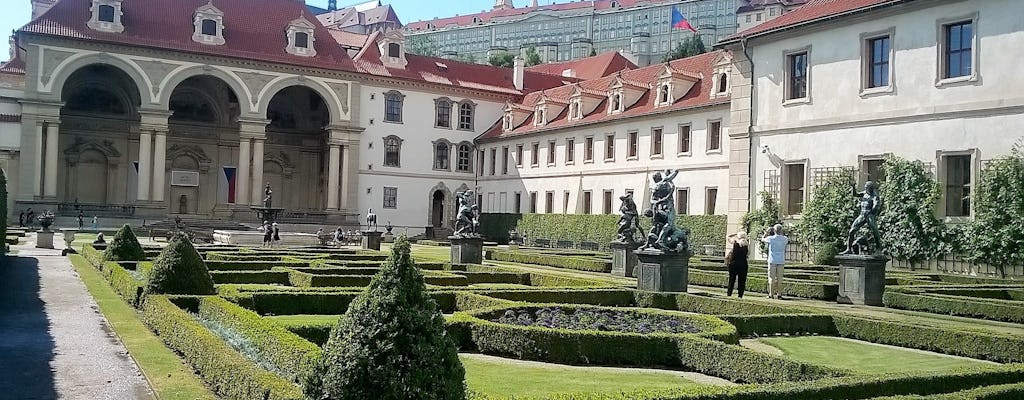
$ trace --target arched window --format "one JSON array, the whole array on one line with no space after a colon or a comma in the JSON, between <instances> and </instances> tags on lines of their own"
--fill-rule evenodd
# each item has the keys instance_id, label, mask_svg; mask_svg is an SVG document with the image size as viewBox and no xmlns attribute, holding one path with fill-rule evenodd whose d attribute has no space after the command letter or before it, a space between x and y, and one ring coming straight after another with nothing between
<instances>
[{"instance_id":1,"label":"arched window","mask_svg":"<svg viewBox=\"0 0 1024 400\"><path fill-rule=\"evenodd\" d=\"M660 103L665 104L670 103L670 92L669 85L666 84L661 86L661 98Z\"/></svg>"},{"instance_id":2,"label":"arched window","mask_svg":"<svg viewBox=\"0 0 1024 400\"><path fill-rule=\"evenodd\" d=\"M451 128L451 114L452 104L450 100L446 99L438 99L435 103L435 127L444 128Z\"/></svg>"},{"instance_id":3,"label":"arched window","mask_svg":"<svg viewBox=\"0 0 1024 400\"><path fill-rule=\"evenodd\" d=\"M467 130L471 131L474 130L474 104L467 102L462 102L459 107L459 124L458 129L463 130Z\"/></svg>"},{"instance_id":4,"label":"arched window","mask_svg":"<svg viewBox=\"0 0 1024 400\"><path fill-rule=\"evenodd\" d=\"M717 92L720 93L726 93L728 86L728 75L725 73L720 73L719 76L718 88Z\"/></svg>"},{"instance_id":5,"label":"arched window","mask_svg":"<svg viewBox=\"0 0 1024 400\"><path fill-rule=\"evenodd\" d=\"M578 102L574 102L572 105L572 111L571 115L573 119L582 119L582 113L581 104Z\"/></svg>"},{"instance_id":6,"label":"arched window","mask_svg":"<svg viewBox=\"0 0 1024 400\"><path fill-rule=\"evenodd\" d=\"M546 112L545 108L541 107L538 107L535 114L535 119L534 124L537 126L541 126L545 124L546 122Z\"/></svg>"},{"instance_id":7,"label":"arched window","mask_svg":"<svg viewBox=\"0 0 1024 400\"><path fill-rule=\"evenodd\" d=\"M472 150L470 145L463 143L458 146L457 151L457 171L462 172L471 172L471 158Z\"/></svg>"},{"instance_id":8,"label":"arched window","mask_svg":"<svg viewBox=\"0 0 1024 400\"><path fill-rule=\"evenodd\" d=\"M401 48L400 44L396 43L389 43L388 46L388 56L392 58L400 58L401 56Z\"/></svg>"},{"instance_id":9,"label":"arched window","mask_svg":"<svg viewBox=\"0 0 1024 400\"><path fill-rule=\"evenodd\" d=\"M102 22L106 22L111 23L115 22L115 7L110 5L99 5L98 10L98 15L97 19Z\"/></svg>"},{"instance_id":10,"label":"arched window","mask_svg":"<svg viewBox=\"0 0 1024 400\"><path fill-rule=\"evenodd\" d=\"M300 48L304 48L304 49L309 47L309 35L304 32L295 32L295 47Z\"/></svg>"},{"instance_id":11,"label":"arched window","mask_svg":"<svg viewBox=\"0 0 1024 400\"><path fill-rule=\"evenodd\" d=\"M384 122L402 122L402 112L404 97L400 92L392 91L385 94L385 115Z\"/></svg>"},{"instance_id":12,"label":"arched window","mask_svg":"<svg viewBox=\"0 0 1024 400\"><path fill-rule=\"evenodd\" d=\"M213 36L217 35L217 21L210 19L203 19L202 24L201 31L203 35Z\"/></svg>"},{"instance_id":13,"label":"arched window","mask_svg":"<svg viewBox=\"0 0 1024 400\"><path fill-rule=\"evenodd\" d=\"M435 144L434 169L439 170L449 170L450 150L450 145L446 142L442 141Z\"/></svg>"},{"instance_id":14,"label":"arched window","mask_svg":"<svg viewBox=\"0 0 1024 400\"><path fill-rule=\"evenodd\" d=\"M512 116L510 112L507 112L504 117L503 120L503 127L505 131L511 131L513 127L512 126Z\"/></svg>"},{"instance_id":15,"label":"arched window","mask_svg":"<svg viewBox=\"0 0 1024 400\"><path fill-rule=\"evenodd\" d=\"M385 138L384 139L384 149L385 153L384 158L384 165L390 167L400 167L400 153L402 140L395 136L390 136Z\"/></svg>"}]
</instances>

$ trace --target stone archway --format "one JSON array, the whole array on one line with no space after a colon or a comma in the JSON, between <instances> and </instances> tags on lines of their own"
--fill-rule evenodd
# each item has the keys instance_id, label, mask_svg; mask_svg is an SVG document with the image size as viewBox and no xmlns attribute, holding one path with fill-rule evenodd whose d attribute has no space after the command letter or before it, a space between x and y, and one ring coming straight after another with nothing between
<instances>
[{"instance_id":1,"label":"stone archway","mask_svg":"<svg viewBox=\"0 0 1024 400\"><path fill-rule=\"evenodd\" d=\"M433 227L448 227L454 215L454 197L451 191L444 182L440 182L428 191L427 205L428 215L427 225Z\"/></svg>"}]
</instances>

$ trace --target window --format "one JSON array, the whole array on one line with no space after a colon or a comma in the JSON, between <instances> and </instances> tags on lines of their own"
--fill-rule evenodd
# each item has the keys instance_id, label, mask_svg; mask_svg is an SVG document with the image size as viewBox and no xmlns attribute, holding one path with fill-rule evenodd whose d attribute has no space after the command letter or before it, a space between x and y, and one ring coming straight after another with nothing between
<instances>
[{"instance_id":1,"label":"window","mask_svg":"<svg viewBox=\"0 0 1024 400\"><path fill-rule=\"evenodd\" d=\"M546 192L545 199L546 203L545 204L545 213L549 214L553 213L554 192Z\"/></svg>"},{"instance_id":2,"label":"window","mask_svg":"<svg viewBox=\"0 0 1024 400\"><path fill-rule=\"evenodd\" d=\"M217 36L217 21L210 19L205 19L202 21L201 32L204 35L213 36Z\"/></svg>"},{"instance_id":3,"label":"window","mask_svg":"<svg viewBox=\"0 0 1024 400\"><path fill-rule=\"evenodd\" d=\"M691 151L691 125L687 124L683 125L678 125L678 154L689 154Z\"/></svg>"},{"instance_id":4,"label":"window","mask_svg":"<svg viewBox=\"0 0 1024 400\"><path fill-rule=\"evenodd\" d=\"M669 85L665 84L661 86L661 93L660 100L661 104L667 104L671 103L670 98L670 90Z\"/></svg>"},{"instance_id":5,"label":"window","mask_svg":"<svg viewBox=\"0 0 1024 400\"><path fill-rule=\"evenodd\" d=\"M706 188L705 209L705 215L714 215L716 212L716 207L718 192L718 188Z\"/></svg>"},{"instance_id":6,"label":"window","mask_svg":"<svg viewBox=\"0 0 1024 400\"><path fill-rule=\"evenodd\" d=\"M480 175L482 176L484 172L485 158L485 154L486 154L484 150L480 150L478 156L478 170Z\"/></svg>"},{"instance_id":7,"label":"window","mask_svg":"<svg viewBox=\"0 0 1024 400\"><path fill-rule=\"evenodd\" d=\"M565 164L574 164L575 156L575 138L566 138L566 145Z\"/></svg>"},{"instance_id":8,"label":"window","mask_svg":"<svg viewBox=\"0 0 1024 400\"><path fill-rule=\"evenodd\" d=\"M613 191L609 190L605 190L603 193L603 214L612 214L613 200Z\"/></svg>"},{"instance_id":9,"label":"window","mask_svg":"<svg viewBox=\"0 0 1024 400\"><path fill-rule=\"evenodd\" d=\"M710 121L708 124L708 138L707 149L709 152L716 151L721 151L721 121Z\"/></svg>"},{"instance_id":10,"label":"window","mask_svg":"<svg viewBox=\"0 0 1024 400\"><path fill-rule=\"evenodd\" d=\"M620 112L622 108L622 95L618 93L611 95L612 99L610 113Z\"/></svg>"},{"instance_id":11,"label":"window","mask_svg":"<svg viewBox=\"0 0 1024 400\"><path fill-rule=\"evenodd\" d=\"M556 142L553 140L548 142L547 161L548 165L554 165L556 162Z\"/></svg>"},{"instance_id":12,"label":"window","mask_svg":"<svg viewBox=\"0 0 1024 400\"><path fill-rule=\"evenodd\" d=\"M788 74L786 97L787 100L807 98L808 92L807 88L808 80L808 52L800 52L787 56Z\"/></svg>"},{"instance_id":13,"label":"window","mask_svg":"<svg viewBox=\"0 0 1024 400\"><path fill-rule=\"evenodd\" d=\"M605 145L605 161L613 161L615 156L615 134L610 134L606 136Z\"/></svg>"},{"instance_id":14,"label":"window","mask_svg":"<svg viewBox=\"0 0 1024 400\"><path fill-rule=\"evenodd\" d=\"M496 169L497 149L493 147L490 151L490 158L489 171L492 176L496 174Z\"/></svg>"},{"instance_id":15,"label":"window","mask_svg":"<svg viewBox=\"0 0 1024 400\"><path fill-rule=\"evenodd\" d=\"M655 156L661 156L663 151L663 132L662 128L653 128L651 137L652 145L651 153L652 157Z\"/></svg>"},{"instance_id":16,"label":"window","mask_svg":"<svg viewBox=\"0 0 1024 400\"><path fill-rule=\"evenodd\" d=\"M676 210L677 214L681 215L685 215L689 214L688 203L689 197L689 193L688 189L677 189L676 196Z\"/></svg>"},{"instance_id":17,"label":"window","mask_svg":"<svg viewBox=\"0 0 1024 400\"><path fill-rule=\"evenodd\" d=\"M535 126L542 126L547 123L546 116L546 109L543 107L537 107L535 115L536 115L534 123Z\"/></svg>"},{"instance_id":18,"label":"window","mask_svg":"<svg viewBox=\"0 0 1024 400\"><path fill-rule=\"evenodd\" d=\"M889 86L890 76L890 52L891 40L890 36L883 36L867 40L867 62L866 66L867 70L866 88L872 88L885 87Z\"/></svg>"},{"instance_id":19,"label":"window","mask_svg":"<svg viewBox=\"0 0 1024 400\"><path fill-rule=\"evenodd\" d=\"M457 171L462 172L470 172L471 160L470 161L471 153L471 146L468 144L460 144L457 149Z\"/></svg>"},{"instance_id":20,"label":"window","mask_svg":"<svg viewBox=\"0 0 1024 400\"><path fill-rule=\"evenodd\" d=\"M591 136L585 138L584 155L585 159L583 160L587 162L592 162L594 158L594 138Z\"/></svg>"},{"instance_id":21,"label":"window","mask_svg":"<svg viewBox=\"0 0 1024 400\"><path fill-rule=\"evenodd\" d=\"M514 206L513 213L520 213L522 212L521 203L521 193L517 192L515 193L514 194Z\"/></svg>"},{"instance_id":22,"label":"window","mask_svg":"<svg viewBox=\"0 0 1024 400\"><path fill-rule=\"evenodd\" d=\"M397 194L398 188L394 187L384 187L383 192L383 208L388 209L393 209L397 208Z\"/></svg>"},{"instance_id":23,"label":"window","mask_svg":"<svg viewBox=\"0 0 1024 400\"><path fill-rule=\"evenodd\" d=\"M390 137L384 138L384 148L385 152L384 159L384 165L390 167L400 167L400 152L402 140L397 137L392 136Z\"/></svg>"},{"instance_id":24,"label":"window","mask_svg":"<svg viewBox=\"0 0 1024 400\"><path fill-rule=\"evenodd\" d=\"M973 43L974 39L973 28L973 21L964 21L944 26L943 78L953 78L972 75L973 61Z\"/></svg>"},{"instance_id":25,"label":"window","mask_svg":"<svg viewBox=\"0 0 1024 400\"><path fill-rule=\"evenodd\" d=\"M444 128L451 128L451 113L452 103L446 99L438 99L435 103L435 127Z\"/></svg>"},{"instance_id":26,"label":"window","mask_svg":"<svg viewBox=\"0 0 1024 400\"><path fill-rule=\"evenodd\" d=\"M784 183L786 190L785 211L787 215L797 215L801 214L804 203L805 165L801 163L799 164L791 164L785 165Z\"/></svg>"},{"instance_id":27,"label":"window","mask_svg":"<svg viewBox=\"0 0 1024 400\"><path fill-rule=\"evenodd\" d=\"M309 47L309 34L304 32L295 32L295 47L304 49Z\"/></svg>"},{"instance_id":28,"label":"window","mask_svg":"<svg viewBox=\"0 0 1024 400\"><path fill-rule=\"evenodd\" d=\"M507 175L508 173L509 159L509 149L506 145L506 147L502 147L502 175Z\"/></svg>"},{"instance_id":29,"label":"window","mask_svg":"<svg viewBox=\"0 0 1024 400\"><path fill-rule=\"evenodd\" d=\"M115 7L110 5L98 5L98 15L97 19L101 22L114 23L115 21Z\"/></svg>"},{"instance_id":30,"label":"window","mask_svg":"<svg viewBox=\"0 0 1024 400\"><path fill-rule=\"evenodd\" d=\"M885 159L879 158L873 158L871 159L862 159L861 164L861 170L862 184L868 181L872 181L876 183L880 183L884 181L884 172L882 168Z\"/></svg>"},{"instance_id":31,"label":"window","mask_svg":"<svg viewBox=\"0 0 1024 400\"><path fill-rule=\"evenodd\" d=\"M401 56L401 45L397 43L389 43L388 46L388 57L395 58L400 58Z\"/></svg>"},{"instance_id":32,"label":"window","mask_svg":"<svg viewBox=\"0 0 1024 400\"><path fill-rule=\"evenodd\" d=\"M577 101L572 103L571 111L571 118L574 119L581 119L583 118L582 111L582 104Z\"/></svg>"},{"instance_id":33,"label":"window","mask_svg":"<svg viewBox=\"0 0 1024 400\"><path fill-rule=\"evenodd\" d=\"M521 167L523 166L524 148L525 147L521 144L517 144L519 145L516 145L516 166Z\"/></svg>"},{"instance_id":34,"label":"window","mask_svg":"<svg viewBox=\"0 0 1024 400\"><path fill-rule=\"evenodd\" d=\"M564 191L563 196L563 213L568 213L569 204L570 196L570 192L568 191Z\"/></svg>"},{"instance_id":35,"label":"window","mask_svg":"<svg viewBox=\"0 0 1024 400\"><path fill-rule=\"evenodd\" d=\"M592 214L592 191L584 191L583 194L583 214Z\"/></svg>"},{"instance_id":36,"label":"window","mask_svg":"<svg viewBox=\"0 0 1024 400\"><path fill-rule=\"evenodd\" d=\"M539 165L539 143L534 143L532 144L531 159L531 166L535 166Z\"/></svg>"},{"instance_id":37,"label":"window","mask_svg":"<svg viewBox=\"0 0 1024 400\"><path fill-rule=\"evenodd\" d=\"M538 207L537 208L538 204L537 205L538 199L537 192L532 192L529 194L530 198L530 207L529 212L532 213L537 213Z\"/></svg>"},{"instance_id":38,"label":"window","mask_svg":"<svg viewBox=\"0 0 1024 400\"><path fill-rule=\"evenodd\" d=\"M471 131L474 130L474 105L468 102L464 102L459 105L459 122L458 129L463 130L467 130Z\"/></svg>"},{"instance_id":39,"label":"window","mask_svg":"<svg viewBox=\"0 0 1024 400\"><path fill-rule=\"evenodd\" d=\"M972 174L972 164L971 155L951 155L943 157L944 169L944 181L945 215L948 217L967 217L971 215L971 203L970 205Z\"/></svg>"},{"instance_id":40,"label":"window","mask_svg":"<svg viewBox=\"0 0 1024 400\"><path fill-rule=\"evenodd\" d=\"M395 122L399 123L402 122L402 111L404 99L404 95L398 92L393 91L384 94L385 98L385 115L384 122Z\"/></svg>"},{"instance_id":41,"label":"window","mask_svg":"<svg viewBox=\"0 0 1024 400\"><path fill-rule=\"evenodd\" d=\"M628 151L628 158L635 159L638 155L638 132L633 131L627 133Z\"/></svg>"},{"instance_id":42,"label":"window","mask_svg":"<svg viewBox=\"0 0 1024 400\"><path fill-rule=\"evenodd\" d=\"M718 81L717 92L719 94L723 94L727 92L728 88L728 74L724 73L720 73Z\"/></svg>"},{"instance_id":43,"label":"window","mask_svg":"<svg viewBox=\"0 0 1024 400\"><path fill-rule=\"evenodd\" d=\"M435 144L435 151L434 170L449 170L449 165L450 147L448 143L443 141Z\"/></svg>"},{"instance_id":44,"label":"window","mask_svg":"<svg viewBox=\"0 0 1024 400\"><path fill-rule=\"evenodd\" d=\"M746 14L746 22L751 24L753 15L752 14L748 14L747 16Z\"/></svg>"},{"instance_id":45,"label":"window","mask_svg":"<svg viewBox=\"0 0 1024 400\"><path fill-rule=\"evenodd\" d=\"M756 16L756 21L760 22L761 20L762 22L762 14L764 13L757 13Z\"/></svg>"}]
</instances>

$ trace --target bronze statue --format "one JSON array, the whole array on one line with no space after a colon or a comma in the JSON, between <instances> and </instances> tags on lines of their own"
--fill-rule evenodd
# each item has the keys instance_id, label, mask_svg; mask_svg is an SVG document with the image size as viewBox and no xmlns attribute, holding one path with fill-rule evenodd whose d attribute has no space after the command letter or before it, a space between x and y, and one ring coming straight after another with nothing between
<instances>
[{"instance_id":1,"label":"bronze statue","mask_svg":"<svg viewBox=\"0 0 1024 400\"><path fill-rule=\"evenodd\" d=\"M371 207L369 210L368 208L368 213L366 218L367 226L367 230L369 230L371 226L372 225L375 232L376 232L378 228L377 221L377 215L373 212Z\"/></svg>"},{"instance_id":2,"label":"bronze statue","mask_svg":"<svg viewBox=\"0 0 1024 400\"><path fill-rule=\"evenodd\" d=\"M856 237L862 228L867 225L871 232L875 253L880 250L881 239L877 224L877 220L882 208L882 200L877 193L877 184L872 181L867 181L863 192L858 192L855 187L851 187L851 194L855 197L860 197L860 212L848 232L847 249L840 254L850 254L855 252L855 250L864 250L854 248L855 241ZM864 239L859 247L867 247Z\"/></svg>"},{"instance_id":3,"label":"bronze statue","mask_svg":"<svg viewBox=\"0 0 1024 400\"><path fill-rule=\"evenodd\" d=\"M642 249L651 249L675 253L685 253L689 251L688 242L688 231L684 228L677 227L675 222L676 216L674 201L675 186L673 181L680 171L665 170L665 176L660 172L656 172L653 177L655 185L652 191L651 208L645 211L644 215L652 220L652 226Z\"/></svg>"},{"instance_id":4,"label":"bronze statue","mask_svg":"<svg viewBox=\"0 0 1024 400\"><path fill-rule=\"evenodd\" d=\"M621 215L618 224L618 229L616 241L622 243L635 243L635 233L642 230L639 224L639 215L636 204L633 200L633 193L628 193L618 199L622 202L620 208Z\"/></svg>"},{"instance_id":5,"label":"bronze statue","mask_svg":"<svg viewBox=\"0 0 1024 400\"><path fill-rule=\"evenodd\" d=\"M463 237L474 236L478 236L479 221L477 215L478 206L471 203L473 191L469 190L464 192L458 193L456 195L458 206L454 235Z\"/></svg>"},{"instance_id":6,"label":"bronze statue","mask_svg":"<svg viewBox=\"0 0 1024 400\"><path fill-rule=\"evenodd\" d=\"M264 194L265 196L263 201L265 209L266 208L271 208L272 206L272 196L273 192L270 183L267 183L265 187Z\"/></svg>"}]
</instances>

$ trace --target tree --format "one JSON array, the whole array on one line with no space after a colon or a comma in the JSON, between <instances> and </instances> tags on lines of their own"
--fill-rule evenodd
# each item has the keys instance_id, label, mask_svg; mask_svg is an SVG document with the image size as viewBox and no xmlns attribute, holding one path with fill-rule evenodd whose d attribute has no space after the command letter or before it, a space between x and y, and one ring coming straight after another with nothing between
<instances>
[{"instance_id":1,"label":"tree","mask_svg":"<svg viewBox=\"0 0 1024 400\"><path fill-rule=\"evenodd\" d=\"M493 55L489 57L488 62L490 65L499 67L512 68L514 67L514 56L510 53L502 51Z\"/></svg>"},{"instance_id":2,"label":"tree","mask_svg":"<svg viewBox=\"0 0 1024 400\"><path fill-rule=\"evenodd\" d=\"M705 53L707 52L706 48L700 36L700 35L695 34L679 42L674 49L665 54L661 62L668 62L674 60L693 56Z\"/></svg>"},{"instance_id":3,"label":"tree","mask_svg":"<svg viewBox=\"0 0 1024 400\"><path fill-rule=\"evenodd\" d=\"M801 242L815 249L815 264L831 264L837 249L845 249L848 231L858 211L857 200L851 196L851 189L856 183L854 170L850 169L845 169L830 176L822 183L815 187L811 200L805 205L800 222L795 227Z\"/></svg>"},{"instance_id":4,"label":"tree","mask_svg":"<svg viewBox=\"0 0 1024 400\"><path fill-rule=\"evenodd\" d=\"M589 55L590 57L597 56L596 48L592 48Z\"/></svg>"},{"instance_id":5,"label":"tree","mask_svg":"<svg viewBox=\"0 0 1024 400\"><path fill-rule=\"evenodd\" d=\"M179 233L174 236L168 245L155 260L152 271L147 282L145 290L145 294L158 294L211 295L216 293L212 279L205 263L202 258L185 235Z\"/></svg>"},{"instance_id":6,"label":"tree","mask_svg":"<svg viewBox=\"0 0 1024 400\"><path fill-rule=\"evenodd\" d=\"M432 57L438 57L440 53L439 47L437 45L433 40L423 35L419 35L408 38L407 48L408 52L414 54Z\"/></svg>"},{"instance_id":7,"label":"tree","mask_svg":"<svg viewBox=\"0 0 1024 400\"><path fill-rule=\"evenodd\" d=\"M524 55L525 63L527 67L535 66L541 64L542 62L541 58L535 47L531 47L527 48Z\"/></svg>"},{"instance_id":8,"label":"tree","mask_svg":"<svg viewBox=\"0 0 1024 400\"><path fill-rule=\"evenodd\" d=\"M944 225L935 215L935 207L940 196L939 186L920 160L911 161L895 156L888 156L883 164L885 181L881 184L879 194L883 203L883 209L879 217L879 228L882 238L882 246L886 254L898 259L916 262L935 256L941 249L944 233Z\"/></svg>"},{"instance_id":9,"label":"tree","mask_svg":"<svg viewBox=\"0 0 1024 400\"><path fill-rule=\"evenodd\" d=\"M409 241L404 236L398 238L393 246L392 253L364 291L356 297L331 333L320 362L309 376L304 389L308 399L355 400L370 399L391 400L462 400L466 398L465 371L459 360L455 345L445 332L444 319L435 302L427 293L423 278L411 259Z\"/></svg>"},{"instance_id":10,"label":"tree","mask_svg":"<svg viewBox=\"0 0 1024 400\"><path fill-rule=\"evenodd\" d=\"M982 172L974 204L975 212L974 228L965 232L971 239L973 251L972 257L1005 272L1005 267L1024 263L1024 141L1019 141L1007 156L990 161Z\"/></svg>"},{"instance_id":11,"label":"tree","mask_svg":"<svg viewBox=\"0 0 1024 400\"><path fill-rule=\"evenodd\" d=\"M128 224L124 224L117 232L111 242L106 249L104 257L106 261L142 261L146 259L146 254L133 231Z\"/></svg>"},{"instance_id":12,"label":"tree","mask_svg":"<svg viewBox=\"0 0 1024 400\"><path fill-rule=\"evenodd\" d=\"M742 221L744 228L751 238L759 243L759 246L762 253L767 251L766 245L758 240L768 228L776 224L780 223L780 211L778 200L766 191L762 191L759 195L762 201L761 206L754 210L749 212L743 216Z\"/></svg>"}]
</instances>

